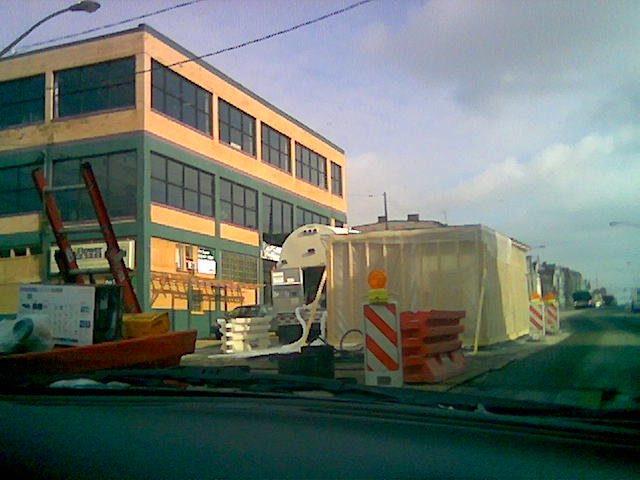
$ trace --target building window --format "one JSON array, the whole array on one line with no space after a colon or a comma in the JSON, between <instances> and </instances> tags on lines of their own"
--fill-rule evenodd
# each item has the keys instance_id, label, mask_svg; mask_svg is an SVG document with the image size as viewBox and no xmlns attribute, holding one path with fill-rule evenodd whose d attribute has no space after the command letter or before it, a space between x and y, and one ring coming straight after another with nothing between
<instances>
[{"instance_id":1,"label":"building window","mask_svg":"<svg viewBox=\"0 0 640 480\"><path fill-rule=\"evenodd\" d=\"M43 206L31 175L31 171L42 166L39 162L34 164L4 168L0 168L0 215L15 214L43 211Z\"/></svg>"},{"instance_id":2,"label":"building window","mask_svg":"<svg viewBox=\"0 0 640 480\"><path fill-rule=\"evenodd\" d=\"M297 227L308 224L320 224L329 225L329 218L321 215L309 210L297 206Z\"/></svg>"},{"instance_id":3,"label":"building window","mask_svg":"<svg viewBox=\"0 0 640 480\"><path fill-rule=\"evenodd\" d=\"M291 172L290 138L267 125L262 122L261 133L261 150L262 160L287 172Z\"/></svg>"},{"instance_id":4,"label":"building window","mask_svg":"<svg viewBox=\"0 0 640 480\"><path fill-rule=\"evenodd\" d=\"M256 145L255 134L255 118L220 98L219 101L219 131L220 141L239 149L250 155L255 156Z\"/></svg>"},{"instance_id":5,"label":"building window","mask_svg":"<svg viewBox=\"0 0 640 480\"><path fill-rule=\"evenodd\" d=\"M163 204L210 217L214 217L214 175L186 165L151 151L151 201Z\"/></svg>"},{"instance_id":6,"label":"building window","mask_svg":"<svg viewBox=\"0 0 640 480\"><path fill-rule=\"evenodd\" d=\"M273 234L290 234L293 230L293 205L287 202L271 197L267 195L263 195L262 212L262 221L263 225L262 229L264 233Z\"/></svg>"},{"instance_id":7,"label":"building window","mask_svg":"<svg viewBox=\"0 0 640 480\"><path fill-rule=\"evenodd\" d=\"M326 158L296 142L296 175L297 177L321 188L327 189L327 175Z\"/></svg>"},{"instance_id":8,"label":"building window","mask_svg":"<svg viewBox=\"0 0 640 480\"><path fill-rule=\"evenodd\" d=\"M0 129L24 124L44 121L45 85L45 76L43 74L9 81L0 82Z\"/></svg>"},{"instance_id":9,"label":"building window","mask_svg":"<svg viewBox=\"0 0 640 480\"><path fill-rule=\"evenodd\" d=\"M81 176L80 165L85 162L90 162L109 214L112 218L121 217L134 217L136 213L137 194L136 169L136 151L125 151L95 156L57 161L53 164L53 186L77 185L84 183ZM95 212L91 204L88 192L84 189L55 192L56 199L64 221L72 221L95 220Z\"/></svg>"},{"instance_id":10,"label":"building window","mask_svg":"<svg viewBox=\"0 0 640 480\"><path fill-rule=\"evenodd\" d=\"M216 270L215 251L208 248L184 244L176 244L176 272L198 273L212 275L216 275Z\"/></svg>"},{"instance_id":11,"label":"building window","mask_svg":"<svg viewBox=\"0 0 640 480\"><path fill-rule=\"evenodd\" d=\"M212 97L211 93L176 73L153 59L152 64L152 108L157 110L208 135L211 135L211 107Z\"/></svg>"},{"instance_id":12,"label":"building window","mask_svg":"<svg viewBox=\"0 0 640 480\"><path fill-rule=\"evenodd\" d=\"M257 191L225 179L221 179L220 184L221 220L252 229L257 229Z\"/></svg>"},{"instance_id":13,"label":"building window","mask_svg":"<svg viewBox=\"0 0 640 480\"><path fill-rule=\"evenodd\" d=\"M341 196L343 195L342 168L341 166L331 161L331 174L332 190L331 190L334 195Z\"/></svg>"},{"instance_id":14,"label":"building window","mask_svg":"<svg viewBox=\"0 0 640 480\"><path fill-rule=\"evenodd\" d=\"M56 97L56 111L58 117L62 117L105 110L128 107L133 107L135 103L135 61L133 57L111 61L59 71L55 73Z\"/></svg>"},{"instance_id":15,"label":"building window","mask_svg":"<svg viewBox=\"0 0 640 480\"><path fill-rule=\"evenodd\" d=\"M343 221L336 219L334 219L334 226L337 227L344 227L344 225L345 225Z\"/></svg>"},{"instance_id":16,"label":"building window","mask_svg":"<svg viewBox=\"0 0 640 480\"><path fill-rule=\"evenodd\" d=\"M219 276L223 279L252 284L258 284L258 258L253 256L225 251L221 251L220 271Z\"/></svg>"}]
</instances>

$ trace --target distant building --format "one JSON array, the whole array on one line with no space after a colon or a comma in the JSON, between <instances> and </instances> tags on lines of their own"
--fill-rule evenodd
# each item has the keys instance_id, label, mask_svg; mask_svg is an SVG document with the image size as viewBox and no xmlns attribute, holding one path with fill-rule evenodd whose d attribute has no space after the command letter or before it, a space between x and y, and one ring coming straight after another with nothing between
<instances>
[{"instance_id":1,"label":"distant building","mask_svg":"<svg viewBox=\"0 0 640 480\"><path fill-rule=\"evenodd\" d=\"M570 307L573 303L572 294L577 291L588 289L588 283L584 281L581 273L559 265L544 262L536 266L538 275L540 280L541 290L539 293L543 296L551 293L555 295L558 300L561 307Z\"/></svg>"},{"instance_id":2,"label":"distant building","mask_svg":"<svg viewBox=\"0 0 640 480\"><path fill-rule=\"evenodd\" d=\"M353 228L363 233L375 231L394 230L414 230L430 228L438 228L447 227L448 225L442 223L434 220L419 220L419 214L408 214L406 220L388 220L383 216L379 216L377 222L355 226Z\"/></svg>"},{"instance_id":3,"label":"distant building","mask_svg":"<svg viewBox=\"0 0 640 480\"><path fill-rule=\"evenodd\" d=\"M125 252L143 309L171 310L175 329L197 328L201 336L208 336L210 320L241 303L250 304L263 301L273 263L265 255L269 245L278 245L297 227L310 222L341 226L346 222L345 154L338 146L202 60L190 61L196 56L149 26L142 25L128 30L0 59L0 262L5 262L0 269L0 285L13 281L44 281L56 278L56 265L51 260L55 244L52 234L44 234L40 222L41 204L29 174L34 168L43 167L49 181L57 186L80 183L79 165L90 161L102 190L117 234ZM110 279L103 255L101 234L87 231L68 234L82 256L81 267L92 270L98 283ZM68 191L56 195L67 227L96 223L86 192ZM0 301L0 315L13 307L3 308ZM295 79L283 78L283 85Z\"/></svg>"}]
</instances>

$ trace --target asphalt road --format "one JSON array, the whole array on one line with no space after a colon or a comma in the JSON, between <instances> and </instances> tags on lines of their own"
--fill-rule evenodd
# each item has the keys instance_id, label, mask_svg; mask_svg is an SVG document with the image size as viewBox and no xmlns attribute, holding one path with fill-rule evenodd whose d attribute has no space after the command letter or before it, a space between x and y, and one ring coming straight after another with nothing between
<instances>
[{"instance_id":1,"label":"asphalt road","mask_svg":"<svg viewBox=\"0 0 640 480\"><path fill-rule=\"evenodd\" d=\"M553 402L599 408L613 407L640 406L640 315L628 313L616 308L605 308L574 311L564 315L561 328L569 334L566 339L552 346L535 352L525 358L511 362L499 370L490 371L456 388L451 391L482 393L514 398Z\"/></svg>"}]
</instances>

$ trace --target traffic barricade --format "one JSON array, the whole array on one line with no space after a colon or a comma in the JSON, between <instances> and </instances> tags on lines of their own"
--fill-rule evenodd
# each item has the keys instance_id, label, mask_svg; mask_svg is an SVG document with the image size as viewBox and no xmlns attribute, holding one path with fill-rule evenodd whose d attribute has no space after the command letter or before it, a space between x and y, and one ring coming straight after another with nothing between
<instances>
[{"instance_id":1,"label":"traffic barricade","mask_svg":"<svg viewBox=\"0 0 640 480\"><path fill-rule=\"evenodd\" d=\"M461 349L462 343L459 336L464 330L464 326L459 323L465 317L466 311L433 311L401 312L400 319L402 335L402 357L404 382L409 383L436 383L464 372L464 361Z\"/></svg>"},{"instance_id":2,"label":"traffic barricade","mask_svg":"<svg viewBox=\"0 0 640 480\"><path fill-rule=\"evenodd\" d=\"M534 296L529 303L529 333L531 340L538 341L542 339L546 333L545 322L545 310L544 303L539 296Z\"/></svg>"},{"instance_id":3,"label":"traffic barricade","mask_svg":"<svg viewBox=\"0 0 640 480\"><path fill-rule=\"evenodd\" d=\"M401 344L401 338L396 303L391 302L387 303L372 303L363 305L365 345L365 385L384 386L392 386L401 387L403 383Z\"/></svg>"},{"instance_id":4,"label":"traffic barricade","mask_svg":"<svg viewBox=\"0 0 640 480\"><path fill-rule=\"evenodd\" d=\"M558 333L560 329L559 326L559 316L558 303L554 296L545 296L544 301L544 309L545 329L545 333L552 334Z\"/></svg>"}]
</instances>

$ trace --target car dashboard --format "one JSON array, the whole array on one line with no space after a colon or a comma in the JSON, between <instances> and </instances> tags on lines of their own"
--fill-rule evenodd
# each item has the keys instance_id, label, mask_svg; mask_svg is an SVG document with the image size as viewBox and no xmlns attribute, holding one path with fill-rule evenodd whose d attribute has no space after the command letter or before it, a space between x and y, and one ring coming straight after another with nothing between
<instances>
[{"instance_id":1,"label":"car dashboard","mask_svg":"<svg viewBox=\"0 0 640 480\"><path fill-rule=\"evenodd\" d=\"M72 394L64 392L44 395L4 395L0 397L0 466L6 474L38 478L143 478L147 480L181 478L547 478L632 478L637 474L640 461L637 430L551 418L521 418L478 411L473 412L368 402L339 401L320 398L280 398L276 396L228 395L140 395L87 392Z\"/></svg>"}]
</instances>

